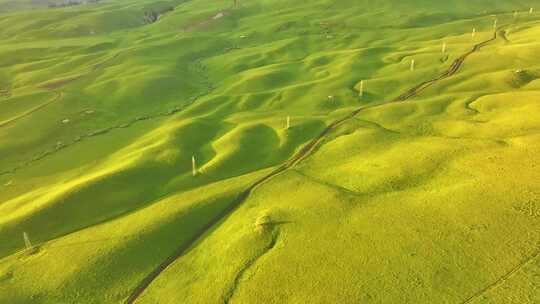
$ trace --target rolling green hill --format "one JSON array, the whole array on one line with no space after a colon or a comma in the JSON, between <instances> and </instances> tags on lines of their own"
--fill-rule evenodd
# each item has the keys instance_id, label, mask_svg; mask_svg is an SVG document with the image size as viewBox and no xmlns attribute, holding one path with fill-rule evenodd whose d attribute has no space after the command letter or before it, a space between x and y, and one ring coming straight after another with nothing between
<instances>
[{"instance_id":1,"label":"rolling green hill","mask_svg":"<svg viewBox=\"0 0 540 304\"><path fill-rule=\"evenodd\" d=\"M372 0L257 1L187 0L104 0L94 3L48 8L49 1L0 1L0 270L0 303L373 303L540 304L540 5L531 0L484 1ZM25 249L25 232L32 246Z\"/></svg>"}]
</instances>

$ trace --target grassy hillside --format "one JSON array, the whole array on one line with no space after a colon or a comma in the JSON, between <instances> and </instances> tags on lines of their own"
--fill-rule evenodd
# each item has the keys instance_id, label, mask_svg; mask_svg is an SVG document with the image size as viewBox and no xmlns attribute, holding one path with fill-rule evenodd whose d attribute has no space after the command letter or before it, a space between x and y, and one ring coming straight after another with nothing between
<instances>
[{"instance_id":1,"label":"grassy hillside","mask_svg":"<svg viewBox=\"0 0 540 304\"><path fill-rule=\"evenodd\" d=\"M108 0L62 8L47 8L44 2L0 0L0 163L0 303L166 303L540 303L540 101L540 9L534 1L458 1L396 0L292 1L276 0L242 1L203 0L195 1ZM395 100L415 86L447 72L460 57L485 40L486 44L468 55L458 70L404 101ZM24 232L35 247L25 250ZM197 174L192 174L194 158Z\"/></svg>"}]
</instances>

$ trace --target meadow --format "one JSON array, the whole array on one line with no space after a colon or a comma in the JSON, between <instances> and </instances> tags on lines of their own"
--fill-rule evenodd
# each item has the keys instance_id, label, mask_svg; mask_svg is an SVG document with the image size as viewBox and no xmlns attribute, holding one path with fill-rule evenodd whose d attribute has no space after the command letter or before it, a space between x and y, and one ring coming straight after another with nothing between
<instances>
[{"instance_id":1,"label":"meadow","mask_svg":"<svg viewBox=\"0 0 540 304\"><path fill-rule=\"evenodd\" d=\"M55 8L40 0L0 0L0 289L0 303L367 303L540 304L540 6L533 0L481 1L375 0L251 1L193 0L112 0ZM428 87L415 86L433 80Z\"/></svg>"}]
</instances>

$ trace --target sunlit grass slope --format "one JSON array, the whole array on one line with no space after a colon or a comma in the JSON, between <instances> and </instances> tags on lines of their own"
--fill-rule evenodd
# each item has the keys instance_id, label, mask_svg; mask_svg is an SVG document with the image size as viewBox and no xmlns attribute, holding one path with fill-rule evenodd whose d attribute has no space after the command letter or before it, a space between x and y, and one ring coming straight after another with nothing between
<instances>
[{"instance_id":1,"label":"sunlit grass slope","mask_svg":"<svg viewBox=\"0 0 540 304\"><path fill-rule=\"evenodd\" d=\"M534 1L396 1L392 0L242 1L194 1L109 0L63 8L47 9L43 1L0 1L0 254L0 303L123 303L149 274L181 248L186 250L143 291L136 303L540 303L540 26L540 15ZM258 186L240 206L231 211L239 193L283 163L324 130L326 126L361 106L366 109L328 134L318 147L299 164ZM438 76L472 46L493 36L495 19L501 32L497 39L468 57L460 72L405 102L390 102L415 85ZM143 17L149 10L162 15L152 24ZM36 248L25 251L24 231ZM192 175L192 157L198 174Z\"/></svg>"}]
</instances>

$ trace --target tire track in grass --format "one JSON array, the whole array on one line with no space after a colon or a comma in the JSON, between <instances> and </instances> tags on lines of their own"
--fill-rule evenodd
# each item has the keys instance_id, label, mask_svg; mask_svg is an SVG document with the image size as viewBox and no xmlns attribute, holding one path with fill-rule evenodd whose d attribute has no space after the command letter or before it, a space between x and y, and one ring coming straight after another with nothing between
<instances>
[{"instance_id":1,"label":"tire track in grass","mask_svg":"<svg viewBox=\"0 0 540 304\"><path fill-rule=\"evenodd\" d=\"M495 281L483 288L464 300L459 304L469 304L484 294L502 285L511 277L515 274L521 269L532 262L532 261L540 256L540 246L529 256L507 272L502 276Z\"/></svg>"},{"instance_id":2,"label":"tire track in grass","mask_svg":"<svg viewBox=\"0 0 540 304\"><path fill-rule=\"evenodd\" d=\"M64 96L64 92L55 90L66 85L74 81L76 81L98 70L110 61L116 59L122 52L122 50L110 58L106 59L101 62L96 64L87 72L77 76L60 80L50 82L43 85L41 87L56 95L50 100L27 111L17 116L6 121L0 123L0 128L11 124L38 111L55 102L61 100ZM0 89L0 94L2 91Z\"/></svg>"},{"instance_id":3,"label":"tire track in grass","mask_svg":"<svg viewBox=\"0 0 540 304\"><path fill-rule=\"evenodd\" d=\"M0 128L4 127L16 122L17 121L28 116L53 103L62 99L64 95L64 93L63 92L51 91L56 95L48 101L29 110L6 121L0 122Z\"/></svg>"},{"instance_id":4,"label":"tire track in grass","mask_svg":"<svg viewBox=\"0 0 540 304\"><path fill-rule=\"evenodd\" d=\"M186 252L202 239L214 228L229 217L243 202L247 200L255 188L296 165L315 151L329 134L345 122L353 118L366 109L379 107L387 104L406 101L416 96L421 92L438 82L454 75L458 72L463 65L466 59L472 54L479 51L483 47L497 39L497 31L494 31L493 36L489 39L474 45L471 50L456 59L446 71L439 76L415 86L394 100L380 104L361 107L353 111L348 115L331 123L316 137L304 146L288 160L268 174L262 177L254 182L223 210L214 217L196 233L190 238L179 246L170 256L161 263L142 280L134 289L125 301L126 304L134 304L138 299L157 277L178 259L183 256Z\"/></svg>"}]
</instances>

